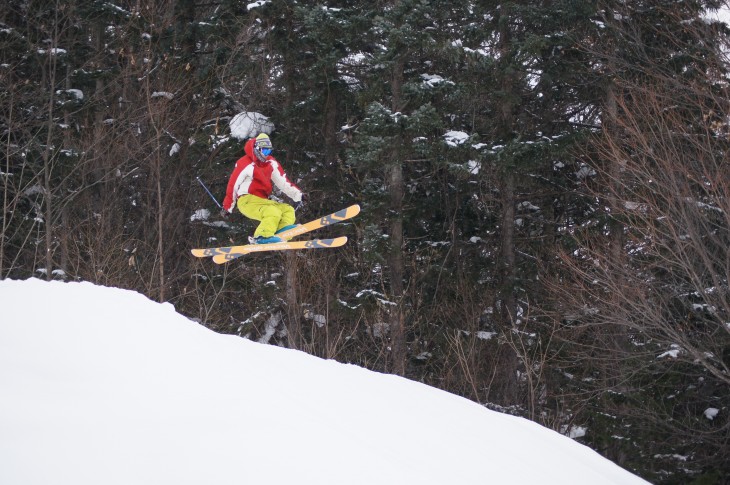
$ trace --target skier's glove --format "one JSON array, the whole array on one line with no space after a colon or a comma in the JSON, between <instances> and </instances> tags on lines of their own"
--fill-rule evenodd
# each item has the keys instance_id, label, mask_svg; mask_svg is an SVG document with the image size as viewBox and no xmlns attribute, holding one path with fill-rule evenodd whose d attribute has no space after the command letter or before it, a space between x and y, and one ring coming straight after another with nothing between
<instances>
[{"instance_id":1,"label":"skier's glove","mask_svg":"<svg viewBox=\"0 0 730 485\"><path fill-rule=\"evenodd\" d=\"M224 209L221 209L220 212L220 216L225 219L229 216L229 212Z\"/></svg>"},{"instance_id":2,"label":"skier's glove","mask_svg":"<svg viewBox=\"0 0 730 485\"><path fill-rule=\"evenodd\" d=\"M305 204L304 199L304 195L302 195L302 197L300 201L295 203L294 209L298 211L299 210L301 210L304 206Z\"/></svg>"}]
</instances>

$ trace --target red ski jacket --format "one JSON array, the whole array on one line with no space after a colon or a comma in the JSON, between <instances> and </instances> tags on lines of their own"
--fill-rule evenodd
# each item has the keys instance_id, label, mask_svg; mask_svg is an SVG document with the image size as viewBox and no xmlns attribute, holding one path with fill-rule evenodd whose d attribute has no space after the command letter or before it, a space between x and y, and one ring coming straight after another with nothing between
<instances>
[{"instance_id":1,"label":"red ski jacket","mask_svg":"<svg viewBox=\"0 0 730 485\"><path fill-rule=\"evenodd\" d=\"M228 183L226 195L223 202L223 207L228 213L232 212L238 198L248 194L267 199L271 194L274 185L296 203L302 200L302 191L289 180L279 162L273 157L269 155L264 163L258 160L253 151L255 139L251 138L247 141L244 147L245 155L237 161Z\"/></svg>"}]
</instances>

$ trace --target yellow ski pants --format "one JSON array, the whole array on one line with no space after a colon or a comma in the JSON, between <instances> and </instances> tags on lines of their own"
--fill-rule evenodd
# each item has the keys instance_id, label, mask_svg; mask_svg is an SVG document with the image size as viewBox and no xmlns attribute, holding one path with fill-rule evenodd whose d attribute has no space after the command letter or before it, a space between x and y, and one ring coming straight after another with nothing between
<instances>
[{"instance_id":1,"label":"yellow ski pants","mask_svg":"<svg viewBox=\"0 0 730 485\"><path fill-rule=\"evenodd\" d=\"M286 226L294 224L295 220L295 212L293 207L287 204L278 202L248 194L237 199L237 206L240 212L246 217L261 222L254 233L254 237L270 237L274 235L276 231Z\"/></svg>"}]
</instances>

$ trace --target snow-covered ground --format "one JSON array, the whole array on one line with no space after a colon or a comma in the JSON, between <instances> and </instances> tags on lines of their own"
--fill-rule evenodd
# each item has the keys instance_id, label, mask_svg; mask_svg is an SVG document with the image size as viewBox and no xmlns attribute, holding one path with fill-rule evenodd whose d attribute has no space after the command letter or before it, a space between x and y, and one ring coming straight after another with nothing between
<instances>
[{"instance_id":1,"label":"snow-covered ground","mask_svg":"<svg viewBox=\"0 0 730 485\"><path fill-rule=\"evenodd\" d=\"M206 484L399 484L435 485L454 484L639 484L644 482L581 444L527 420L490 411L470 401L412 381L314 357L295 351L256 343L237 337L217 334L176 313L172 305L156 303L137 293L83 283L0 280L0 483L17 485Z\"/></svg>"}]
</instances>

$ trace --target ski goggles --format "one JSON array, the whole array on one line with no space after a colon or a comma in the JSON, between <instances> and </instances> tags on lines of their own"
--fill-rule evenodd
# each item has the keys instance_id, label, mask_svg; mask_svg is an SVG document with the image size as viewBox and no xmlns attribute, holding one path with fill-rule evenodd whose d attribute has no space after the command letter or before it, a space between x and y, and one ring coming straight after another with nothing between
<instances>
[{"instance_id":1,"label":"ski goggles","mask_svg":"<svg viewBox=\"0 0 730 485\"><path fill-rule=\"evenodd\" d=\"M272 152L272 148L260 148L261 153L266 156L269 156Z\"/></svg>"}]
</instances>

